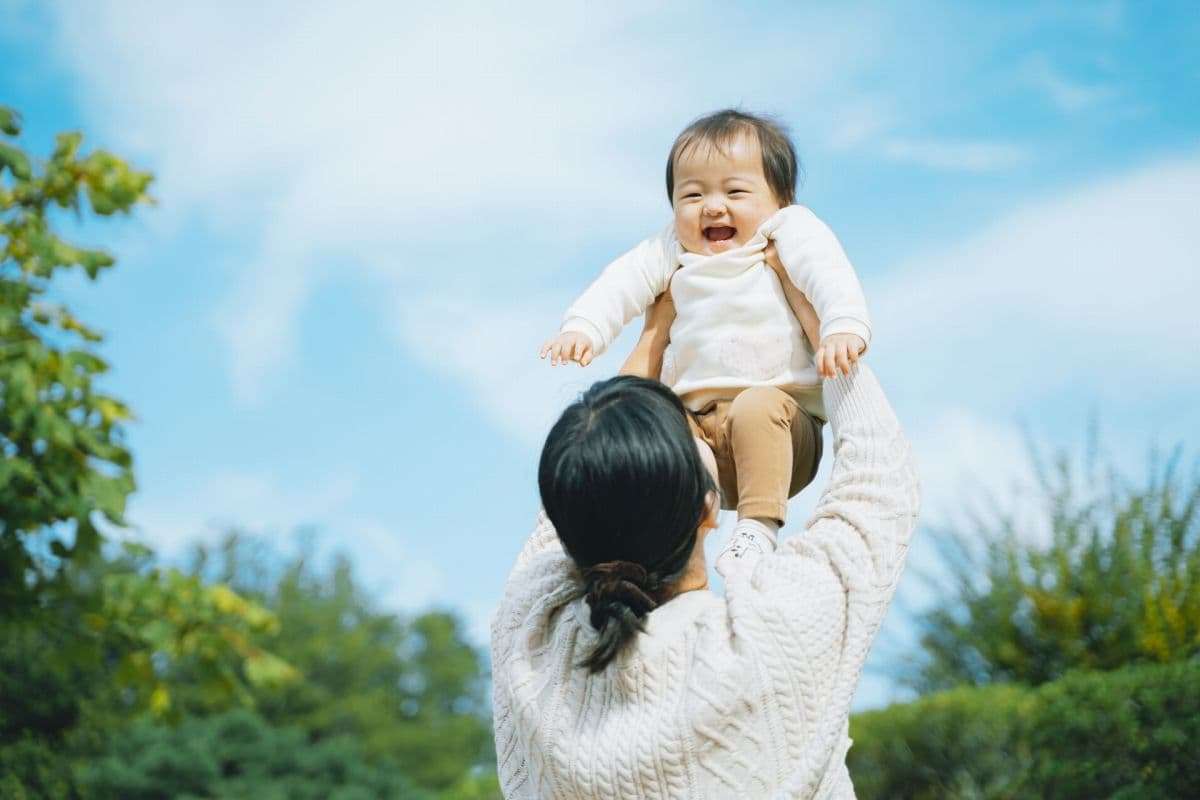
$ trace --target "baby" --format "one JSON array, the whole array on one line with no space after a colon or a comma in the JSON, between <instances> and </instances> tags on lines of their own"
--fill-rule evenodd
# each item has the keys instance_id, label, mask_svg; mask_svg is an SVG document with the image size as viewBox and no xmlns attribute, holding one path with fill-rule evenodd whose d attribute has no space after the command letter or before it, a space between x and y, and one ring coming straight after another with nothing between
<instances>
[{"instance_id":1,"label":"baby","mask_svg":"<svg viewBox=\"0 0 1200 800\"><path fill-rule=\"evenodd\" d=\"M747 555L773 550L786 516L786 502L813 480L821 457L824 411L820 379L848 372L865 351L872 335L863 293L853 269L834 234L805 206L793 205L798 166L794 149L784 130L770 119L727 109L696 120L677 137L668 157L666 180L675 220L665 230L612 262L568 310L559 334L544 344L539 355L555 364L574 361L585 367L611 344L624 324L646 312L645 331L621 372L659 379L678 393L689 412L689 425L701 448L710 448L717 464L723 508L737 508L738 523L715 568L725 578L753 562Z\"/></svg>"}]
</instances>

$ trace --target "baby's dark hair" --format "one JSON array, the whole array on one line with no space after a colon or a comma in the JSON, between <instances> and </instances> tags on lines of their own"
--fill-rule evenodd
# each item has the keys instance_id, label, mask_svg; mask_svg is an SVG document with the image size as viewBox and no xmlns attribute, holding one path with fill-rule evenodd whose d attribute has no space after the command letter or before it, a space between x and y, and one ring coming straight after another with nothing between
<instances>
[{"instance_id":1,"label":"baby's dark hair","mask_svg":"<svg viewBox=\"0 0 1200 800\"><path fill-rule=\"evenodd\" d=\"M673 207L674 171L676 160L682 155L702 144L715 147L721 152L739 135L751 133L756 136L761 150L763 173L778 202L781 207L793 204L800 173L800 164L786 128L771 116L752 114L734 109L726 109L706 115L695 120L679 134L671 148L666 167L666 184L669 200Z\"/></svg>"},{"instance_id":2,"label":"baby's dark hair","mask_svg":"<svg viewBox=\"0 0 1200 800\"><path fill-rule=\"evenodd\" d=\"M595 383L565 410L548 435L538 465L538 481L542 504L565 549L581 571L581 591L591 608L590 623L599 634L595 649L577 666L599 673L644 629L644 617L666 599L663 592L683 575L697 541L697 530L705 517L709 492L716 492L715 482L704 464L689 429L681 400L666 386L658 381L632 376L619 376Z\"/></svg>"}]
</instances>

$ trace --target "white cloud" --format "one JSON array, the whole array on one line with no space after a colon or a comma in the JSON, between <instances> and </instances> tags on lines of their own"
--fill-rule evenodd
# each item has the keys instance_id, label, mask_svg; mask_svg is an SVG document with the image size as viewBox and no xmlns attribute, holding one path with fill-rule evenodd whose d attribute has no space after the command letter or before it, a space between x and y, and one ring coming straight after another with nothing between
<instances>
[{"instance_id":1,"label":"white cloud","mask_svg":"<svg viewBox=\"0 0 1200 800\"><path fill-rule=\"evenodd\" d=\"M887 278L867 287L876 335L871 356L880 367L896 375L908 404L923 410L949 396L1013 409L1030 409L1065 392L1089 390L1102 401L1133 406L1155 396L1165 397L1196 381L1195 354L1200 337L1193 305L1200 281L1200 155L1171 160L1025 204L956 243L907 258L890 268Z\"/></svg>"},{"instance_id":2,"label":"white cloud","mask_svg":"<svg viewBox=\"0 0 1200 800\"><path fill-rule=\"evenodd\" d=\"M831 113L832 118L828 136L828 145L835 150L845 150L871 143L896 123L897 114L888 101L877 98L863 97L840 102Z\"/></svg>"},{"instance_id":3,"label":"white cloud","mask_svg":"<svg viewBox=\"0 0 1200 800\"><path fill-rule=\"evenodd\" d=\"M931 414L913 418L909 435L919 470L922 489L922 517L926 522L945 519L958 513L964 506L980 499L981 492L999 496L1007 494L1015 481L1028 475L1028 459L1021 432L1011 420L998 421L988 420L966 408L949 406Z\"/></svg>"},{"instance_id":4,"label":"white cloud","mask_svg":"<svg viewBox=\"0 0 1200 800\"><path fill-rule=\"evenodd\" d=\"M883 142L881 146L882 153L889 159L918 165L939 170L974 172L990 172L1012 168L1028 161L1031 156L1025 148L1009 143L965 140L892 138Z\"/></svg>"},{"instance_id":5,"label":"white cloud","mask_svg":"<svg viewBox=\"0 0 1200 800\"><path fill-rule=\"evenodd\" d=\"M1114 98L1117 93L1115 86L1104 84L1084 82L1067 76L1044 55L1037 55L1029 59L1019 71L1025 80L1031 87L1047 96L1054 105L1064 112L1075 112L1099 105Z\"/></svg>"}]
</instances>

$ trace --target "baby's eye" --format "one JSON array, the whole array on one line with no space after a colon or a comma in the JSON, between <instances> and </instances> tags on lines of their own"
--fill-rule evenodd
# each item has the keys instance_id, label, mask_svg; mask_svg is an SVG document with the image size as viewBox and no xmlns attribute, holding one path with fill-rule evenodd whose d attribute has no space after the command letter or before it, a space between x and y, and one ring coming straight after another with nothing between
<instances>
[{"instance_id":1,"label":"baby's eye","mask_svg":"<svg viewBox=\"0 0 1200 800\"><path fill-rule=\"evenodd\" d=\"M734 189L736 190L731 190L730 194L742 194L747 193L747 190Z\"/></svg>"},{"instance_id":2,"label":"baby's eye","mask_svg":"<svg viewBox=\"0 0 1200 800\"><path fill-rule=\"evenodd\" d=\"M684 199L689 199L701 197L698 193L692 193L690 194L684 195Z\"/></svg>"}]
</instances>

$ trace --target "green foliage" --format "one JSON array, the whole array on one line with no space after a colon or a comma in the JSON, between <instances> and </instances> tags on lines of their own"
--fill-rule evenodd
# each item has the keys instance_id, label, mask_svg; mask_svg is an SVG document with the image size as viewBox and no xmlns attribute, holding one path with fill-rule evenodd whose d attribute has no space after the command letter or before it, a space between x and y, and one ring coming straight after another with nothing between
<instances>
[{"instance_id":1,"label":"green foliage","mask_svg":"<svg viewBox=\"0 0 1200 800\"><path fill-rule=\"evenodd\" d=\"M1094 797L1134 799L1200 796L1200 752L1195 745L1200 736L1200 664L1189 662L1166 665L1137 666L1105 673L1077 672L1034 689L1000 685L949 690L907 704L855 715L851 721L852 746L847 762L859 797L928 800L935 798L1071 798Z\"/></svg>"},{"instance_id":2,"label":"green foliage","mask_svg":"<svg viewBox=\"0 0 1200 800\"><path fill-rule=\"evenodd\" d=\"M255 660L278 660L253 641L277 627L275 616L218 585L204 585L193 576L146 566L144 553L110 562L95 557L85 564L73 564L62 574L76 589L59 593L65 605L38 610L24 620L8 620L0 626L0 773L36 797L74 797L73 764L104 751L111 736L130 721L144 716L177 721L181 714L174 697L201 698L209 708L253 703L252 688L274 686L297 677L286 663L263 678L254 673ZM0 782L0 797L17 796Z\"/></svg>"},{"instance_id":3,"label":"green foliage","mask_svg":"<svg viewBox=\"0 0 1200 800\"><path fill-rule=\"evenodd\" d=\"M74 317L65 306L44 301L53 278L61 271L80 268L93 280L115 261L106 251L74 247L53 233L50 213L61 208L82 216L87 209L101 215L129 212L137 203L146 202L151 175L131 169L124 161L102 150L80 155L80 133L63 133L48 161L33 160L13 142L0 138L0 614L17 614L33 603L50 573L66 558L95 554L100 542L97 518L121 526L126 498L134 488L130 453L124 445L122 426L132 415L123 403L98 391L92 382L109 368L92 348L102 337ZM20 117L11 109L0 106L0 137L15 137L20 132ZM73 541L60 533L65 525L73 534Z\"/></svg>"},{"instance_id":4,"label":"green foliage","mask_svg":"<svg viewBox=\"0 0 1200 800\"><path fill-rule=\"evenodd\" d=\"M300 677L295 668L260 646L256 641L279 630L277 617L262 607L241 597L224 584L205 584L196 577L176 570L151 567L147 569L113 571L102 578L100 612L87 615L83 620L94 630L108 638L111 653L120 653L112 676L117 686L126 690L126 697L136 698L155 715L164 716L176 711L172 702L173 691L182 691L208 708L227 708L231 702L253 704L251 687L273 687L296 681Z\"/></svg>"},{"instance_id":5,"label":"green foliage","mask_svg":"<svg viewBox=\"0 0 1200 800\"><path fill-rule=\"evenodd\" d=\"M968 526L935 531L952 583L951 598L921 617L923 659L906 680L921 692L959 686L1018 681L1035 685L1058 678L1071 669L1109 670L1128 664L1185 660L1200 652L1200 470L1185 479L1178 451L1162 465L1152 465L1147 481L1135 486L1109 470L1103 476L1089 462L1082 476L1063 453L1048 470L1034 457L1039 488L1018 506L973 516Z\"/></svg>"},{"instance_id":6,"label":"green foliage","mask_svg":"<svg viewBox=\"0 0 1200 800\"><path fill-rule=\"evenodd\" d=\"M66 574L107 589L99 626L82 604L65 608L61 617L43 616L44 624L4 625L0 648L0 766L8 781L33 797L246 796L300 796L282 776L298 769L315 787L332 787L314 771L344 761L346 775L373 776L417 788L390 796L418 796L417 789L439 800L482 800L499 796L480 656L463 640L460 622L451 614L433 610L408 619L372 610L344 560L326 574L302 556L280 566L246 539L230 538L218 556L206 555L208 567L187 575L155 568L148 554L136 551L115 563L93 558L84 575L78 565ZM246 767L246 785L232 783L228 754L219 744L231 739L228 719L242 720L274 755L255 772ZM294 680L255 681L246 676L245 653L229 645L228 637L243 638L250 649L285 656ZM243 591L237 594L208 575L218 564ZM254 707L253 724L225 710L240 703ZM156 624L177 615L194 624L177 629ZM159 687L172 699L168 709L155 705ZM228 674L231 686L208 686L214 676ZM81 590L67 595L80 602L91 597ZM213 783L210 763L222 764Z\"/></svg>"},{"instance_id":7,"label":"green foliage","mask_svg":"<svg viewBox=\"0 0 1200 800\"><path fill-rule=\"evenodd\" d=\"M28 734L14 742L0 745L0 800L76 800L81 797L72 772L64 769L61 754L43 739Z\"/></svg>"},{"instance_id":8,"label":"green foliage","mask_svg":"<svg viewBox=\"0 0 1200 800\"><path fill-rule=\"evenodd\" d=\"M161 798L253 798L265 800L361 800L402 798L433 798L410 783L393 763L367 761L361 747L350 737L335 737L312 742L300 728L271 726L249 710L238 710L206 718L192 718L175 727L141 721L115 737L109 755L83 768L80 782L87 796L99 800L157 800Z\"/></svg>"},{"instance_id":9,"label":"green foliage","mask_svg":"<svg viewBox=\"0 0 1200 800\"><path fill-rule=\"evenodd\" d=\"M418 785L449 798L487 796L494 783L494 757L486 679L481 657L465 638L459 619L452 613L432 610L408 619L375 610L360 589L346 560L337 560L328 572L318 569L309 555L296 556L277 573L269 567L274 558L259 542L232 535L215 551L198 548L195 571L228 583L243 595L255 599L278 616L279 628L260 639L262 646L296 667L305 679L276 689L256 691L258 707L266 720L278 725L299 725L315 741L337 735L353 736L369 758L385 758L398 764Z\"/></svg>"}]
</instances>

